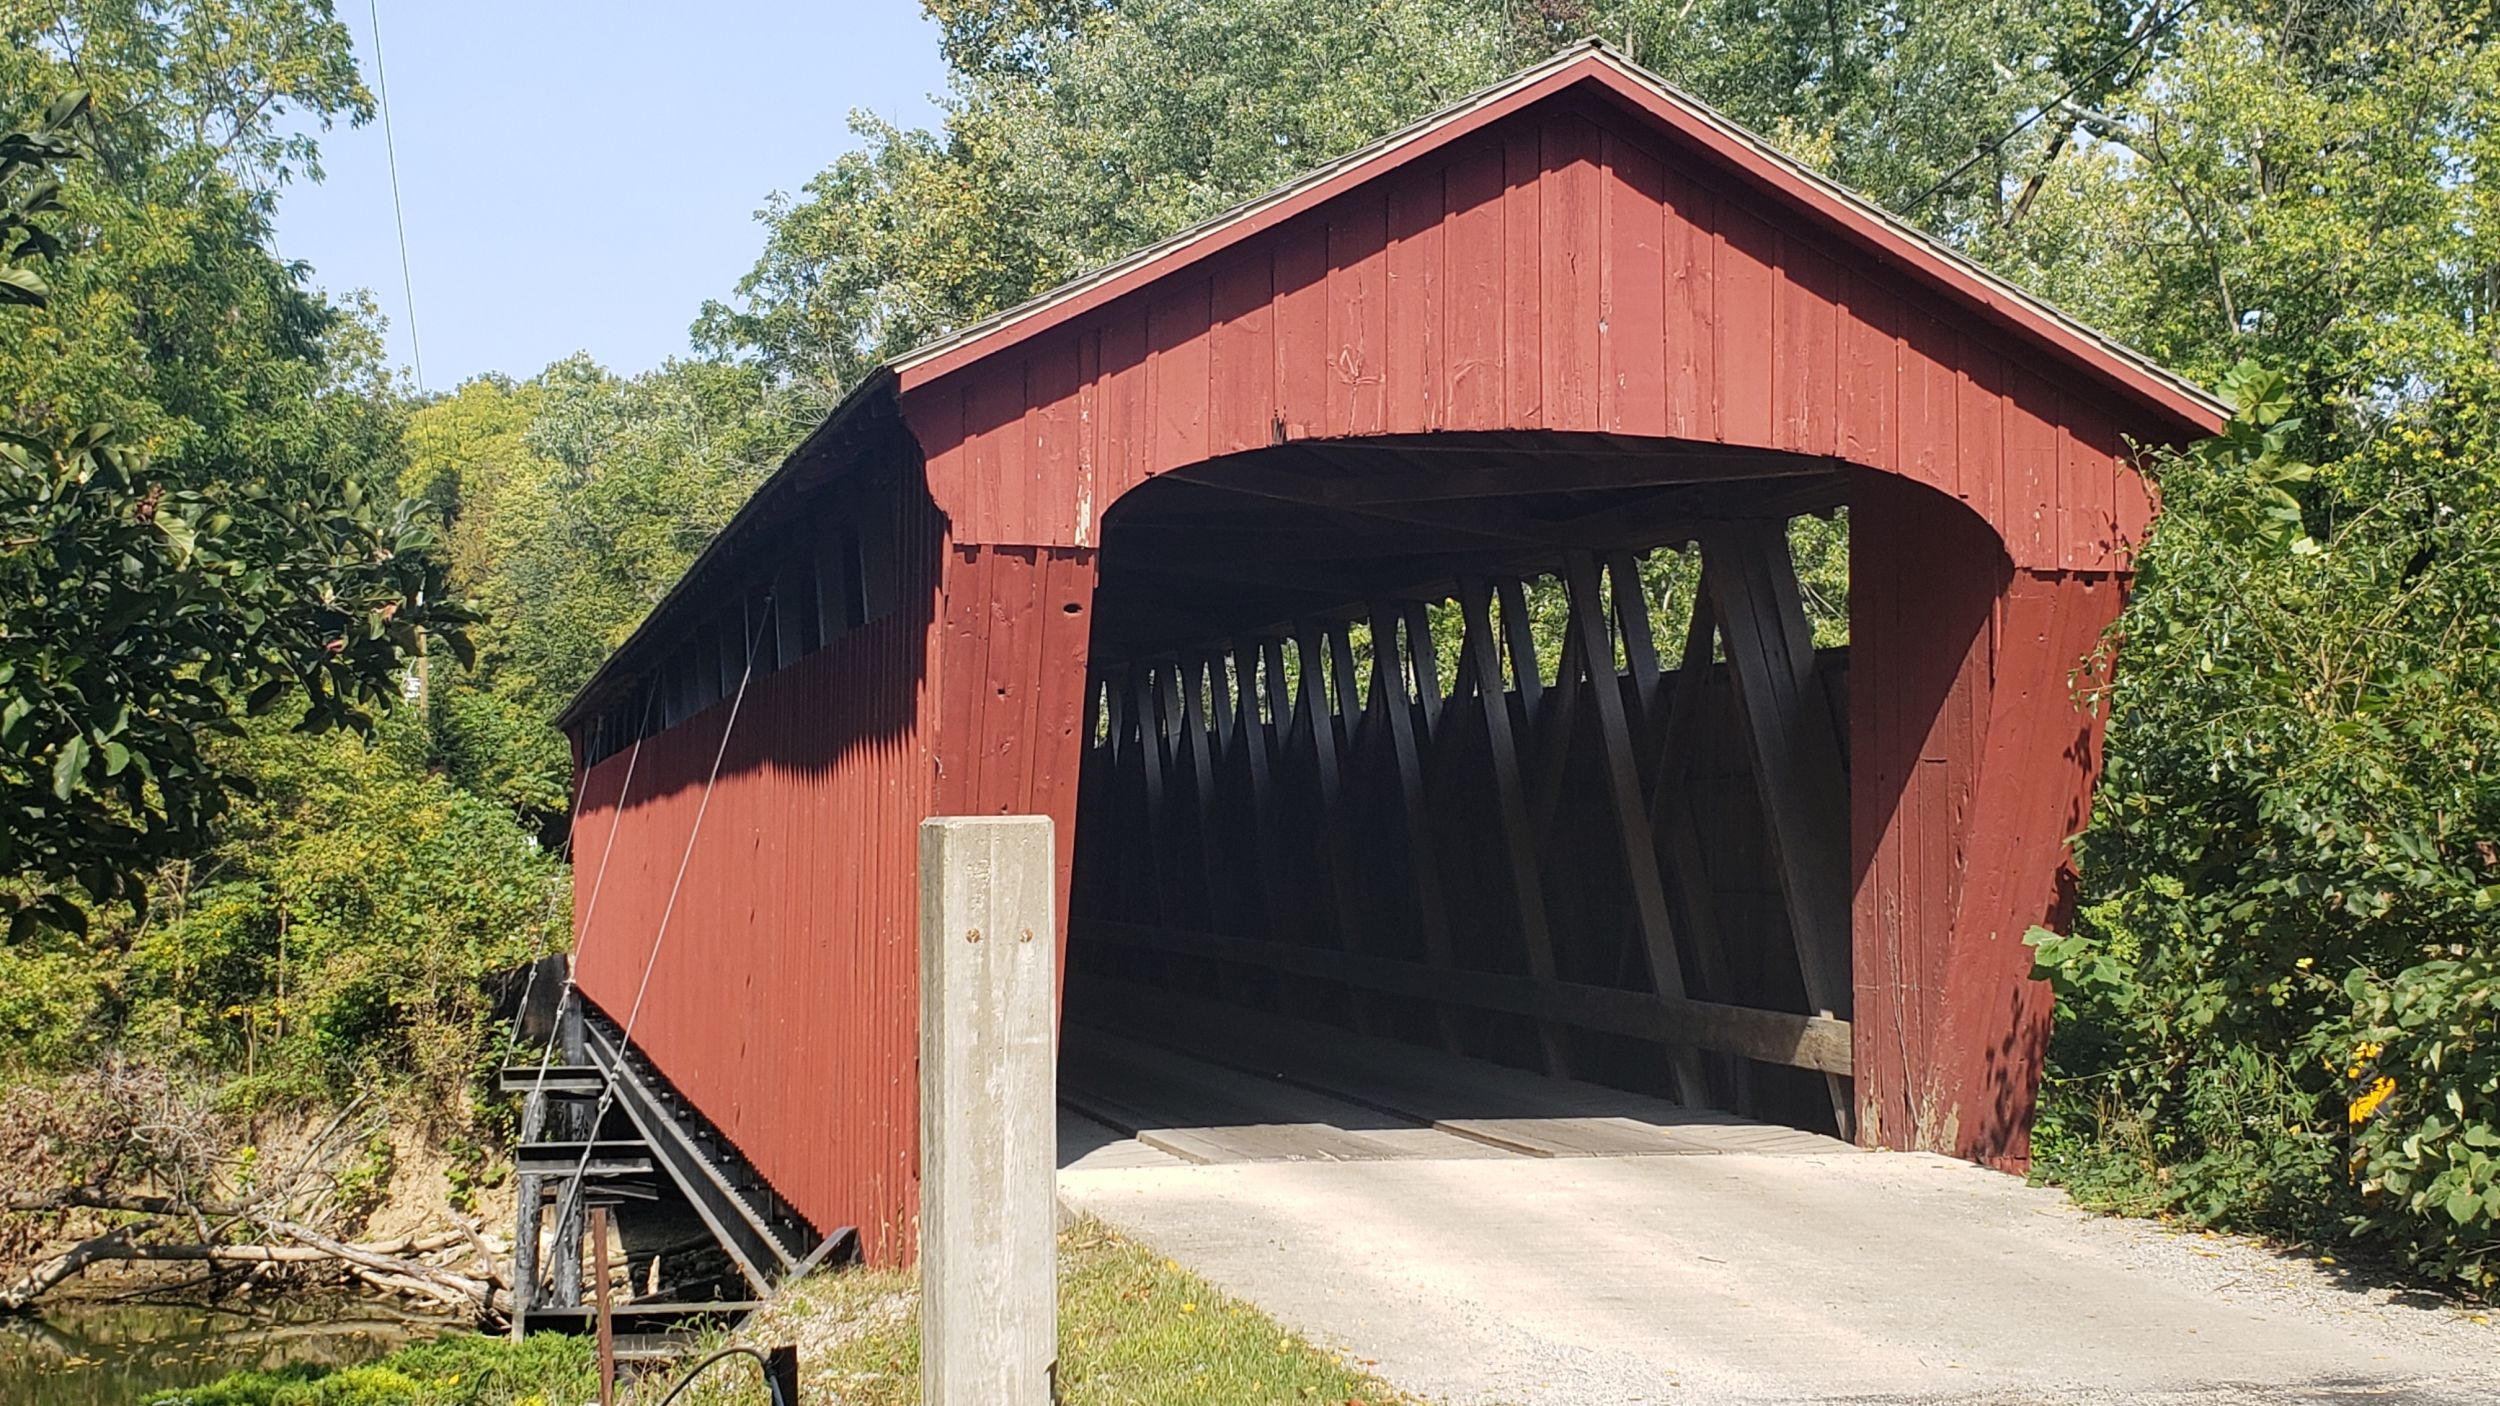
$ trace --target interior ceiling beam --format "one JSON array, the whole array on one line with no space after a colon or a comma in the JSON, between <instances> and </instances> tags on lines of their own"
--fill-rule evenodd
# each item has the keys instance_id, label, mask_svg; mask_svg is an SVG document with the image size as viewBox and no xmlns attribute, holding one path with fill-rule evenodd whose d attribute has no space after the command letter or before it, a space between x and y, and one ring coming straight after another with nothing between
<instances>
[{"instance_id":1,"label":"interior ceiling beam","mask_svg":"<svg viewBox=\"0 0 2500 1406\"><path fill-rule=\"evenodd\" d=\"M1230 583L1335 599L1367 591L1379 573L1317 570L1305 563L1287 566L1265 564L1262 557L1244 558L1201 554L1193 557L1179 556L1141 559L1133 554L1105 564L1105 576L1114 581L1134 575L1203 582ZM1447 569L1444 563L1414 563L1413 570Z\"/></svg>"},{"instance_id":2,"label":"interior ceiling beam","mask_svg":"<svg viewBox=\"0 0 2500 1406\"><path fill-rule=\"evenodd\" d=\"M1425 531L1341 533L1316 531L1309 525L1248 528L1217 521L1152 525L1163 530L1131 535L1105 554L1104 569L1114 572L1132 564L1153 567L1167 565L1193 566L1212 556L1255 559L1273 563L1371 563L1386 557L1404 558L1484 554L1488 545L1480 536Z\"/></svg>"},{"instance_id":3,"label":"interior ceiling beam","mask_svg":"<svg viewBox=\"0 0 2500 1406\"><path fill-rule=\"evenodd\" d=\"M1398 507L1329 503L1327 480L1321 475L1283 472L1264 464L1236 462L1212 464L1178 471L1168 477L1207 488L1376 519L1405 526L1427 526L1497 542L1526 540L1517 527L1461 510L1453 512L1434 505ZM1287 447L1266 451L1264 457L1290 455L1307 463L1316 462Z\"/></svg>"},{"instance_id":4,"label":"interior ceiling beam","mask_svg":"<svg viewBox=\"0 0 2500 1406\"><path fill-rule=\"evenodd\" d=\"M1322 501L1332 506L1373 506L1598 491L1736 481L1752 483L1815 476L1828 472L1824 465L1784 465L1774 472L1748 460L1691 458L1662 462L1558 461L1544 464L1476 465L1352 478L1329 483Z\"/></svg>"},{"instance_id":5,"label":"interior ceiling beam","mask_svg":"<svg viewBox=\"0 0 2500 1406\"><path fill-rule=\"evenodd\" d=\"M1361 477L1280 468L1268 450L1265 463L1216 464L1167 476L1177 493L1112 537L1104 559L1106 590L1098 623L1114 654L1139 658L1259 633L1294 618L1354 618L1373 600L1447 600L1461 575L1520 577L1555 573L1565 550L1640 551L1690 542L1714 525L1827 511L1846 502L1848 472L1831 461L1783 460L1784 473L1685 480L1634 488L1619 482L1542 490L1577 497L1539 504L1519 495L1398 504L1329 502L1329 485L1361 481Z\"/></svg>"}]
</instances>

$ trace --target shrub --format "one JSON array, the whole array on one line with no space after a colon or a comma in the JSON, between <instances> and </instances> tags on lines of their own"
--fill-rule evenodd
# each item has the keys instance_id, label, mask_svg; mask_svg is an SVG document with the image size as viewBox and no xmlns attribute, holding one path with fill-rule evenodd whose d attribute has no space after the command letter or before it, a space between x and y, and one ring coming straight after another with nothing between
<instances>
[{"instance_id":1,"label":"shrub","mask_svg":"<svg viewBox=\"0 0 2500 1406\"><path fill-rule=\"evenodd\" d=\"M2313 1241L2347 1237L2386 1247L2424 1273L2487 1288L2490 1217L2466 1201L2492 1192L2492 1149L2466 1139L2500 1134L2489 1086L2491 923L2500 903L2500 602L2500 457L2490 452L2500 380L2403 405L2383 431L2320 466L2306 463L2285 379L2245 365L2225 385L2242 408L2228 434L2156 463L2165 514L2140 564L2111 687L2092 701L2108 710L2108 765L2079 854L2084 899L2070 934L2035 934L2040 973L2056 984L2060 1016L2037 1148L2041 1171L2108 1205L2165 1211ZM2349 1071L2363 1046L2395 1087L2356 1130Z\"/></svg>"},{"instance_id":2,"label":"shrub","mask_svg":"<svg viewBox=\"0 0 2500 1406\"><path fill-rule=\"evenodd\" d=\"M2382 980L2358 971L2347 985L2355 1007L2348 1063L2341 1071L2349 1088L2347 1120L2352 1128L2351 1170L2358 1177L2364 1207L2352 1222L2358 1234L2387 1244L2427 1272L2486 1291L2500 1287L2500 961L2487 957L2429 960Z\"/></svg>"}]
</instances>

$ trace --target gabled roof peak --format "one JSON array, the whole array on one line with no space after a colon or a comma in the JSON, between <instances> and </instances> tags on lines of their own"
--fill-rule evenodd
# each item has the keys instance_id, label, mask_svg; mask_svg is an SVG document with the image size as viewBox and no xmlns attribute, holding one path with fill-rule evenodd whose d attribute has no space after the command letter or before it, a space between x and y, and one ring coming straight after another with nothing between
<instances>
[{"instance_id":1,"label":"gabled roof peak","mask_svg":"<svg viewBox=\"0 0 2500 1406\"><path fill-rule=\"evenodd\" d=\"M1979 313L2188 424L2210 432L2227 416L2226 406L2200 388L1980 266L1931 235L1784 154L1766 140L1642 67L1600 36L1589 36L1524 70L1372 144L1343 155L1285 185L977 323L923 345L889 363L900 391L907 392L1227 249L1303 211L1562 92L1592 84L1771 194L1802 207L1840 240L1858 242Z\"/></svg>"}]
</instances>

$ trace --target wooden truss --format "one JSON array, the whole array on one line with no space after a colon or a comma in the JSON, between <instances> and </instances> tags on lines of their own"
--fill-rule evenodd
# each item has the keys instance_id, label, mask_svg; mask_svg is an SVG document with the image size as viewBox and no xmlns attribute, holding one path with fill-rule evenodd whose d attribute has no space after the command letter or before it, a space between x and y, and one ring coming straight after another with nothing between
<instances>
[{"instance_id":1,"label":"wooden truss","mask_svg":"<svg viewBox=\"0 0 2500 1406\"><path fill-rule=\"evenodd\" d=\"M1850 957L1842 650L1815 651L1781 519L1721 520L1696 532L1703 571L1674 663L1662 662L1635 552L1566 546L1554 557L1568 612L1557 658L1540 657L1525 576L1460 571L1453 600L1378 598L1333 607L1212 646L1095 663L1080 804L1071 960L1122 977L1345 1022L1356 1028L1751 1112L1829 1119L1848 1132ZM1446 662L1433 634L1436 617L1458 638Z\"/></svg>"}]
</instances>

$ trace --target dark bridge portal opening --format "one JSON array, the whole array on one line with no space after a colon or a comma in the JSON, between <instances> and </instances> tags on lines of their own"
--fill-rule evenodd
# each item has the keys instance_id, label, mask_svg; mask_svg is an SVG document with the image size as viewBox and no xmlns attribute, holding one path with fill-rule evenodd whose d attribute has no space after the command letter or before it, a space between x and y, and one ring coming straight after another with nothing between
<instances>
[{"instance_id":1,"label":"dark bridge portal opening","mask_svg":"<svg viewBox=\"0 0 2500 1406\"><path fill-rule=\"evenodd\" d=\"M1192 1078L1140 1053L1173 1046L1205 1064L1324 1089L1377 1112L1380 1128L1533 1115L1530 1070L1662 1100L1848 1137L1850 976L1846 648L1814 649L1788 545L1790 520L1843 507L1851 473L1829 459L1613 436L1517 433L1413 436L1285 444L1161 476L1124 496L1105 521L1074 853L1063 1083L1071 1108L1127 1134L1153 1122ZM1300 1122L1294 1115L1213 1108L1209 1121ZM1551 1084L1602 1117L1594 1090ZM1191 1087L1213 1105L1227 1097L1212 1079Z\"/></svg>"}]
</instances>

